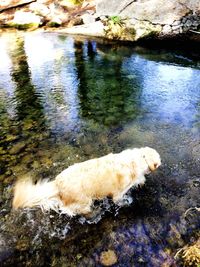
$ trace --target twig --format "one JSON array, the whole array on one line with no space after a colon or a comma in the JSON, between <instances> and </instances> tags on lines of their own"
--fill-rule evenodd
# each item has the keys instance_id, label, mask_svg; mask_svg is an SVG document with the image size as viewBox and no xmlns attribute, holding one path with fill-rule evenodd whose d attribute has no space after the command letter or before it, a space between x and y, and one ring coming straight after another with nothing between
<instances>
[{"instance_id":1,"label":"twig","mask_svg":"<svg viewBox=\"0 0 200 267\"><path fill-rule=\"evenodd\" d=\"M196 207L192 207L188 209L187 209L184 214L185 218L186 217L188 213L192 210L196 210L200 212L200 208Z\"/></svg>"},{"instance_id":2,"label":"twig","mask_svg":"<svg viewBox=\"0 0 200 267\"><path fill-rule=\"evenodd\" d=\"M189 31L195 33L200 34L200 32L198 31L191 30Z\"/></svg>"}]
</instances>

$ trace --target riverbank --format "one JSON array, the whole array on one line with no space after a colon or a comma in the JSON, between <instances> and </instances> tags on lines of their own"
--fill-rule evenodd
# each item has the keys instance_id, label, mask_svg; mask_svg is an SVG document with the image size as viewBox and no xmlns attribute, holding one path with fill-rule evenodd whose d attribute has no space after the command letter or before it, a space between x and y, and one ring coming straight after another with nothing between
<instances>
[{"instance_id":1,"label":"riverbank","mask_svg":"<svg viewBox=\"0 0 200 267\"><path fill-rule=\"evenodd\" d=\"M114 266L182 266L190 260L198 264L199 257L194 255L193 250L199 251L199 231L200 227L199 214L199 198L200 172L199 157L200 153L199 136L199 103L200 61L192 60L187 54L180 51L173 52L165 49L146 49L142 47L113 42L108 44L103 41L99 42L81 37L76 39L65 34L28 32L21 34L2 34L0 41L0 50L2 62L0 66L1 81L0 108L1 127L0 150L0 261L1 266L92 266L102 267L108 260L109 254L113 262L117 262ZM52 179L65 168L77 162L105 155L111 152L116 153L126 148L146 146L156 147L162 158L162 167L148 177L144 187L134 189L126 196L125 206L118 208L108 199L100 203L95 203L94 208L101 208L99 215L91 221L83 217L70 218L55 213L45 214L38 209L13 211L11 207L13 186L17 179L30 175L34 181L41 179Z\"/></svg>"},{"instance_id":2,"label":"riverbank","mask_svg":"<svg viewBox=\"0 0 200 267\"><path fill-rule=\"evenodd\" d=\"M76 1L65 0L61 1L43 0L6 0L0 4L0 28L1 32L10 29L30 31L41 29L45 31L56 31L69 34L89 36L112 40L136 42L140 41L161 40L182 40L186 42L192 41L195 43L200 41L200 6L192 0L188 1L183 0L170 3L164 1L154 0L142 1L121 1L120 4L115 1L110 1L109 6L105 0L98 0Z\"/></svg>"}]
</instances>

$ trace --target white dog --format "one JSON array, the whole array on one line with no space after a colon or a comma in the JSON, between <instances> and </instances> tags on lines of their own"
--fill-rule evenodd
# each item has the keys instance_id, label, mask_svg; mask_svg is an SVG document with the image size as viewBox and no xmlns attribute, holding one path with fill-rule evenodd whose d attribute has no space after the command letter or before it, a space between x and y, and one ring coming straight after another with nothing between
<instances>
[{"instance_id":1,"label":"white dog","mask_svg":"<svg viewBox=\"0 0 200 267\"><path fill-rule=\"evenodd\" d=\"M133 186L137 186L145 183L145 175L156 169L160 166L161 162L159 154L153 149L148 147L129 149L117 154L109 154L100 158L93 159L80 163L74 164L63 171L52 181L41 181L34 185L31 180L19 181L15 186L14 191L13 208L40 206L44 210L48 210L52 209L58 211L66 213L71 216L78 214L87 214L91 212L91 206L94 199L102 199L106 197L111 197L115 203L121 200L126 192Z\"/></svg>"}]
</instances>

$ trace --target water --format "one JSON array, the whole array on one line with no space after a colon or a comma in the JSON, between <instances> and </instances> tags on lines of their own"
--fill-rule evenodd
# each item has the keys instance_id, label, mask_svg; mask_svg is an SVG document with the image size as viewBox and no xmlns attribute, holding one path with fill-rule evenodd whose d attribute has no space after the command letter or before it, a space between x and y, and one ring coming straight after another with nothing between
<instances>
[{"instance_id":1,"label":"water","mask_svg":"<svg viewBox=\"0 0 200 267\"><path fill-rule=\"evenodd\" d=\"M140 47L132 47L86 40L55 34L40 33L14 34L1 34L0 41L0 195L0 265L5 266L101 266L101 253L109 249L114 251L117 257L116 266L179 266L180 262L176 263L174 257L177 249L199 238L199 212L193 209L185 218L184 213L188 208L200 206L199 200L200 174L200 125L199 121L200 111L200 62L183 51L170 51L162 49L147 49ZM126 198L126 205L120 208L113 205L112 201L107 199L94 205L96 209L101 211L95 219L79 217L71 219L64 215L59 215L54 213L44 214L38 209L13 211L11 208L13 183L20 177L30 175L34 181L45 178L52 179L65 168L74 163L129 148L147 146L155 148L160 153L163 164L158 171L148 176L145 187L131 190Z\"/></svg>"}]
</instances>

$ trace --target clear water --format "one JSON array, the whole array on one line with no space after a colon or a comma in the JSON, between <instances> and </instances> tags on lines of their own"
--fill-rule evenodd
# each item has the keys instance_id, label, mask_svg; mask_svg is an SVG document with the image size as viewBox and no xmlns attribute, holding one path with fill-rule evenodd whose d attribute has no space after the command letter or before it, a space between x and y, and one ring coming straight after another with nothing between
<instances>
[{"instance_id":1,"label":"clear water","mask_svg":"<svg viewBox=\"0 0 200 267\"><path fill-rule=\"evenodd\" d=\"M0 36L0 208L0 265L5 266L101 266L100 259L101 252L109 249L114 250L118 260L115 266L178 266L174 259L177 249L198 237L200 224L199 213L194 210L185 218L184 213L190 207L199 206L200 182L200 122L200 62L181 51L170 51L162 49L151 50L140 47L133 47L86 40L55 34L40 33L14 34L9 33ZM73 163L134 147L149 146L155 148L161 155L163 164L159 170L147 177L146 185L142 188L132 190L126 198L127 204L119 209L107 199L95 205L101 208L100 215L92 220L81 217L70 219L66 215L44 214L39 209L12 211L11 207L13 183L20 177L29 175L35 180L45 178L53 179L59 172Z\"/></svg>"}]
</instances>

